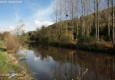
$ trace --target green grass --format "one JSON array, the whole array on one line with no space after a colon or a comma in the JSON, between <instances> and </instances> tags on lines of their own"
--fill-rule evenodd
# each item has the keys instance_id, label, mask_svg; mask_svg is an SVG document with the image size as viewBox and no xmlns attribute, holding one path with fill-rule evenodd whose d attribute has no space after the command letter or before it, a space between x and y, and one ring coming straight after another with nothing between
<instances>
[{"instance_id":1,"label":"green grass","mask_svg":"<svg viewBox=\"0 0 115 80\"><path fill-rule=\"evenodd\" d=\"M4 52L0 51L0 64L5 62L6 61L7 61L8 56L7 56L4 54L2 53Z\"/></svg>"},{"instance_id":2,"label":"green grass","mask_svg":"<svg viewBox=\"0 0 115 80\"><path fill-rule=\"evenodd\" d=\"M0 40L0 51L6 51L6 48L4 48L3 44L4 46L4 41Z\"/></svg>"},{"instance_id":3,"label":"green grass","mask_svg":"<svg viewBox=\"0 0 115 80\"><path fill-rule=\"evenodd\" d=\"M19 70L19 65L14 65L13 62L10 61L9 56L5 50L4 46L3 48L4 44L4 41L1 41L0 39L0 73L8 73L12 71L19 71L18 68Z\"/></svg>"},{"instance_id":4,"label":"green grass","mask_svg":"<svg viewBox=\"0 0 115 80\"><path fill-rule=\"evenodd\" d=\"M14 65L14 61L12 61L9 59L9 55L7 53L5 48L4 47L4 41L1 41L0 39L0 74L8 74L13 71L17 73L22 73L21 68L22 67L21 63L15 64ZM0 77L0 80L2 79L2 80L6 79L5 80L8 78L6 77ZM10 80L19 80L17 78L13 78L11 79L7 79ZM28 80L24 78L23 80Z\"/></svg>"},{"instance_id":5,"label":"green grass","mask_svg":"<svg viewBox=\"0 0 115 80\"><path fill-rule=\"evenodd\" d=\"M12 63L14 62L9 60L9 55L8 57L7 53L0 51L0 73L6 73L4 74L9 73L13 71L14 71L18 73L22 72L20 70L20 65L18 64L14 64Z\"/></svg>"},{"instance_id":6,"label":"green grass","mask_svg":"<svg viewBox=\"0 0 115 80\"><path fill-rule=\"evenodd\" d=\"M0 40L0 45L3 45L4 43L4 41Z\"/></svg>"}]
</instances>

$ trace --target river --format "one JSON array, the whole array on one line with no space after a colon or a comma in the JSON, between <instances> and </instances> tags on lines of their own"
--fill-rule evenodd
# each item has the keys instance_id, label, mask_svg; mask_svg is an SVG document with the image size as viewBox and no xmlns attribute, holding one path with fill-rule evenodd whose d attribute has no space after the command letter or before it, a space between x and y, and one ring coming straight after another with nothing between
<instances>
[{"instance_id":1,"label":"river","mask_svg":"<svg viewBox=\"0 0 115 80\"><path fill-rule=\"evenodd\" d=\"M29 50L27 50L27 60L23 61L28 65L30 71L34 73L37 80L114 80L115 78L115 56L113 55L109 55L106 53L101 53L87 52L79 50L75 50L69 49L59 48L48 46L44 46L38 45L40 46L31 46Z\"/></svg>"}]
</instances>

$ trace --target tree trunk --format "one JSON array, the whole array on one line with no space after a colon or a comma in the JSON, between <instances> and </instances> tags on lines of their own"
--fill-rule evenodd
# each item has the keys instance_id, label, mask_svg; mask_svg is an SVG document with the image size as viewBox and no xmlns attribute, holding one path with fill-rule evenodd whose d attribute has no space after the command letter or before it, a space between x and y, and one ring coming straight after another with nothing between
<instances>
[{"instance_id":1,"label":"tree trunk","mask_svg":"<svg viewBox=\"0 0 115 80\"><path fill-rule=\"evenodd\" d=\"M84 20L83 19L84 15L83 17L84 13L83 15L84 11L83 2L83 0L81 0L82 10L81 22L82 28L82 37L84 34L84 21L83 23Z\"/></svg>"},{"instance_id":2,"label":"tree trunk","mask_svg":"<svg viewBox=\"0 0 115 80\"><path fill-rule=\"evenodd\" d=\"M115 43L114 36L115 38L114 33L114 0L112 0L112 22L113 34L112 32L113 36L113 41L112 41L115 47Z\"/></svg>"},{"instance_id":3,"label":"tree trunk","mask_svg":"<svg viewBox=\"0 0 115 80\"><path fill-rule=\"evenodd\" d=\"M95 37L97 40L97 28L96 15L96 0L94 0L94 21L95 31L96 29L95 33Z\"/></svg>"},{"instance_id":4,"label":"tree trunk","mask_svg":"<svg viewBox=\"0 0 115 80\"><path fill-rule=\"evenodd\" d=\"M74 30L73 27L74 29L73 24L73 19L74 15L73 17L74 13L74 6L73 2L74 4L73 0L71 0L71 22L72 30L72 34L74 37L73 32L74 34ZM72 36L72 42L74 38Z\"/></svg>"},{"instance_id":5,"label":"tree trunk","mask_svg":"<svg viewBox=\"0 0 115 80\"><path fill-rule=\"evenodd\" d=\"M97 38L99 41L99 11L98 13L99 9L99 0L96 0L97 13Z\"/></svg>"},{"instance_id":6,"label":"tree trunk","mask_svg":"<svg viewBox=\"0 0 115 80\"><path fill-rule=\"evenodd\" d=\"M84 26L83 30L83 34L85 34L86 30L85 29L86 24L85 26L85 14L86 8L85 10L86 6L85 4L86 4L84 0L83 0L83 4L84 10L83 17L84 15L83 22L83 28Z\"/></svg>"},{"instance_id":7,"label":"tree trunk","mask_svg":"<svg viewBox=\"0 0 115 80\"><path fill-rule=\"evenodd\" d=\"M78 22L77 25L77 35L76 39L78 39Z\"/></svg>"},{"instance_id":8,"label":"tree trunk","mask_svg":"<svg viewBox=\"0 0 115 80\"><path fill-rule=\"evenodd\" d=\"M109 25L110 21L110 8L109 10L110 6L110 0L108 0L108 22L107 20L108 24L107 22L108 30L108 37L110 41L110 23Z\"/></svg>"},{"instance_id":9,"label":"tree trunk","mask_svg":"<svg viewBox=\"0 0 115 80\"><path fill-rule=\"evenodd\" d=\"M67 21L68 14L67 13L67 1L65 0L65 10L66 22L65 20L66 24L66 38L67 36L67 32L68 28Z\"/></svg>"}]
</instances>

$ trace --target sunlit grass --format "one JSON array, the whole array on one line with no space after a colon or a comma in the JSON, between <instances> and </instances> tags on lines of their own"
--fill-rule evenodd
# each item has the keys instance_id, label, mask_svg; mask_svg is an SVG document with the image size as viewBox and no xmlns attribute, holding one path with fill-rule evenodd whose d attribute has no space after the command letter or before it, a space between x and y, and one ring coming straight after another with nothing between
<instances>
[{"instance_id":1,"label":"sunlit grass","mask_svg":"<svg viewBox=\"0 0 115 80\"><path fill-rule=\"evenodd\" d=\"M0 40L0 45L3 45L4 43L4 41Z\"/></svg>"},{"instance_id":2,"label":"sunlit grass","mask_svg":"<svg viewBox=\"0 0 115 80\"><path fill-rule=\"evenodd\" d=\"M11 62L8 55L4 52L1 52L0 50L0 73L9 73L13 71L20 72L19 68L20 70L19 65L13 64L12 60Z\"/></svg>"},{"instance_id":3,"label":"sunlit grass","mask_svg":"<svg viewBox=\"0 0 115 80\"><path fill-rule=\"evenodd\" d=\"M14 64L12 60L11 62L9 56L5 50L4 52L4 42L0 40L0 74L8 74L13 71L17 73L21 73L21 69L20 64ZM0 79L4 79L2 80L6 79L6 77L2 78L4 77L0 77ZM10 80L16 80L16 78L12 78L14 79L7 79Z\"/></svg>"},{"instance_id":4,"label":"sunlit grass","mask_svg":"<svg viewBox=\"0 0 115 80\"><path fill-rule=\"evenodd\" d=\"M8 74L13 71L16 73L24 73L22 72L26 73L26 77L23 77L23 80L28 80L30 78L26 67L23 65L22 64L21 62L17 60L15 56L12 55L12 57L15 59L11 59L9 55L10 54L7 54L4 44L4 43L5 42L0 40L0 74ZM0 77L0 80L2 79L3 80L5 79L6 80L6 79L11 80L19 80L18 77L13 78L9 79L6 77ZM16 64L16 62L17 62L17 63ZM26 68L26 71L25 69ZM22 70L23 69L25 70Z\"/></svg>"}]
</instances>

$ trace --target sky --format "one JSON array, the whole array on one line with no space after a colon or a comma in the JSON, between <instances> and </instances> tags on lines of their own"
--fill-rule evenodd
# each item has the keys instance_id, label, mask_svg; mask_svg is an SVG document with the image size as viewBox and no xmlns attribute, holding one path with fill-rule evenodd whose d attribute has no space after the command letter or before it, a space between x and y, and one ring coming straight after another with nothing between
<instances>
[{"instance_id":1,"label":"sky","mask_svg":"<svg viewBox=\"0 0 115 80\"><path fill-rule=\"evenodd\" d=\"M55 2L55 0L0 0L0 31L6 31L16 28L16 26L17 26L20 19L22 19L25 25L24 29L27 31L32 31L37 29L35 28L39 28L43 25L48 26L46 25L50 25L54 23L52 15L53 15L53 5Z\"/></svg>"}]
</instances>

